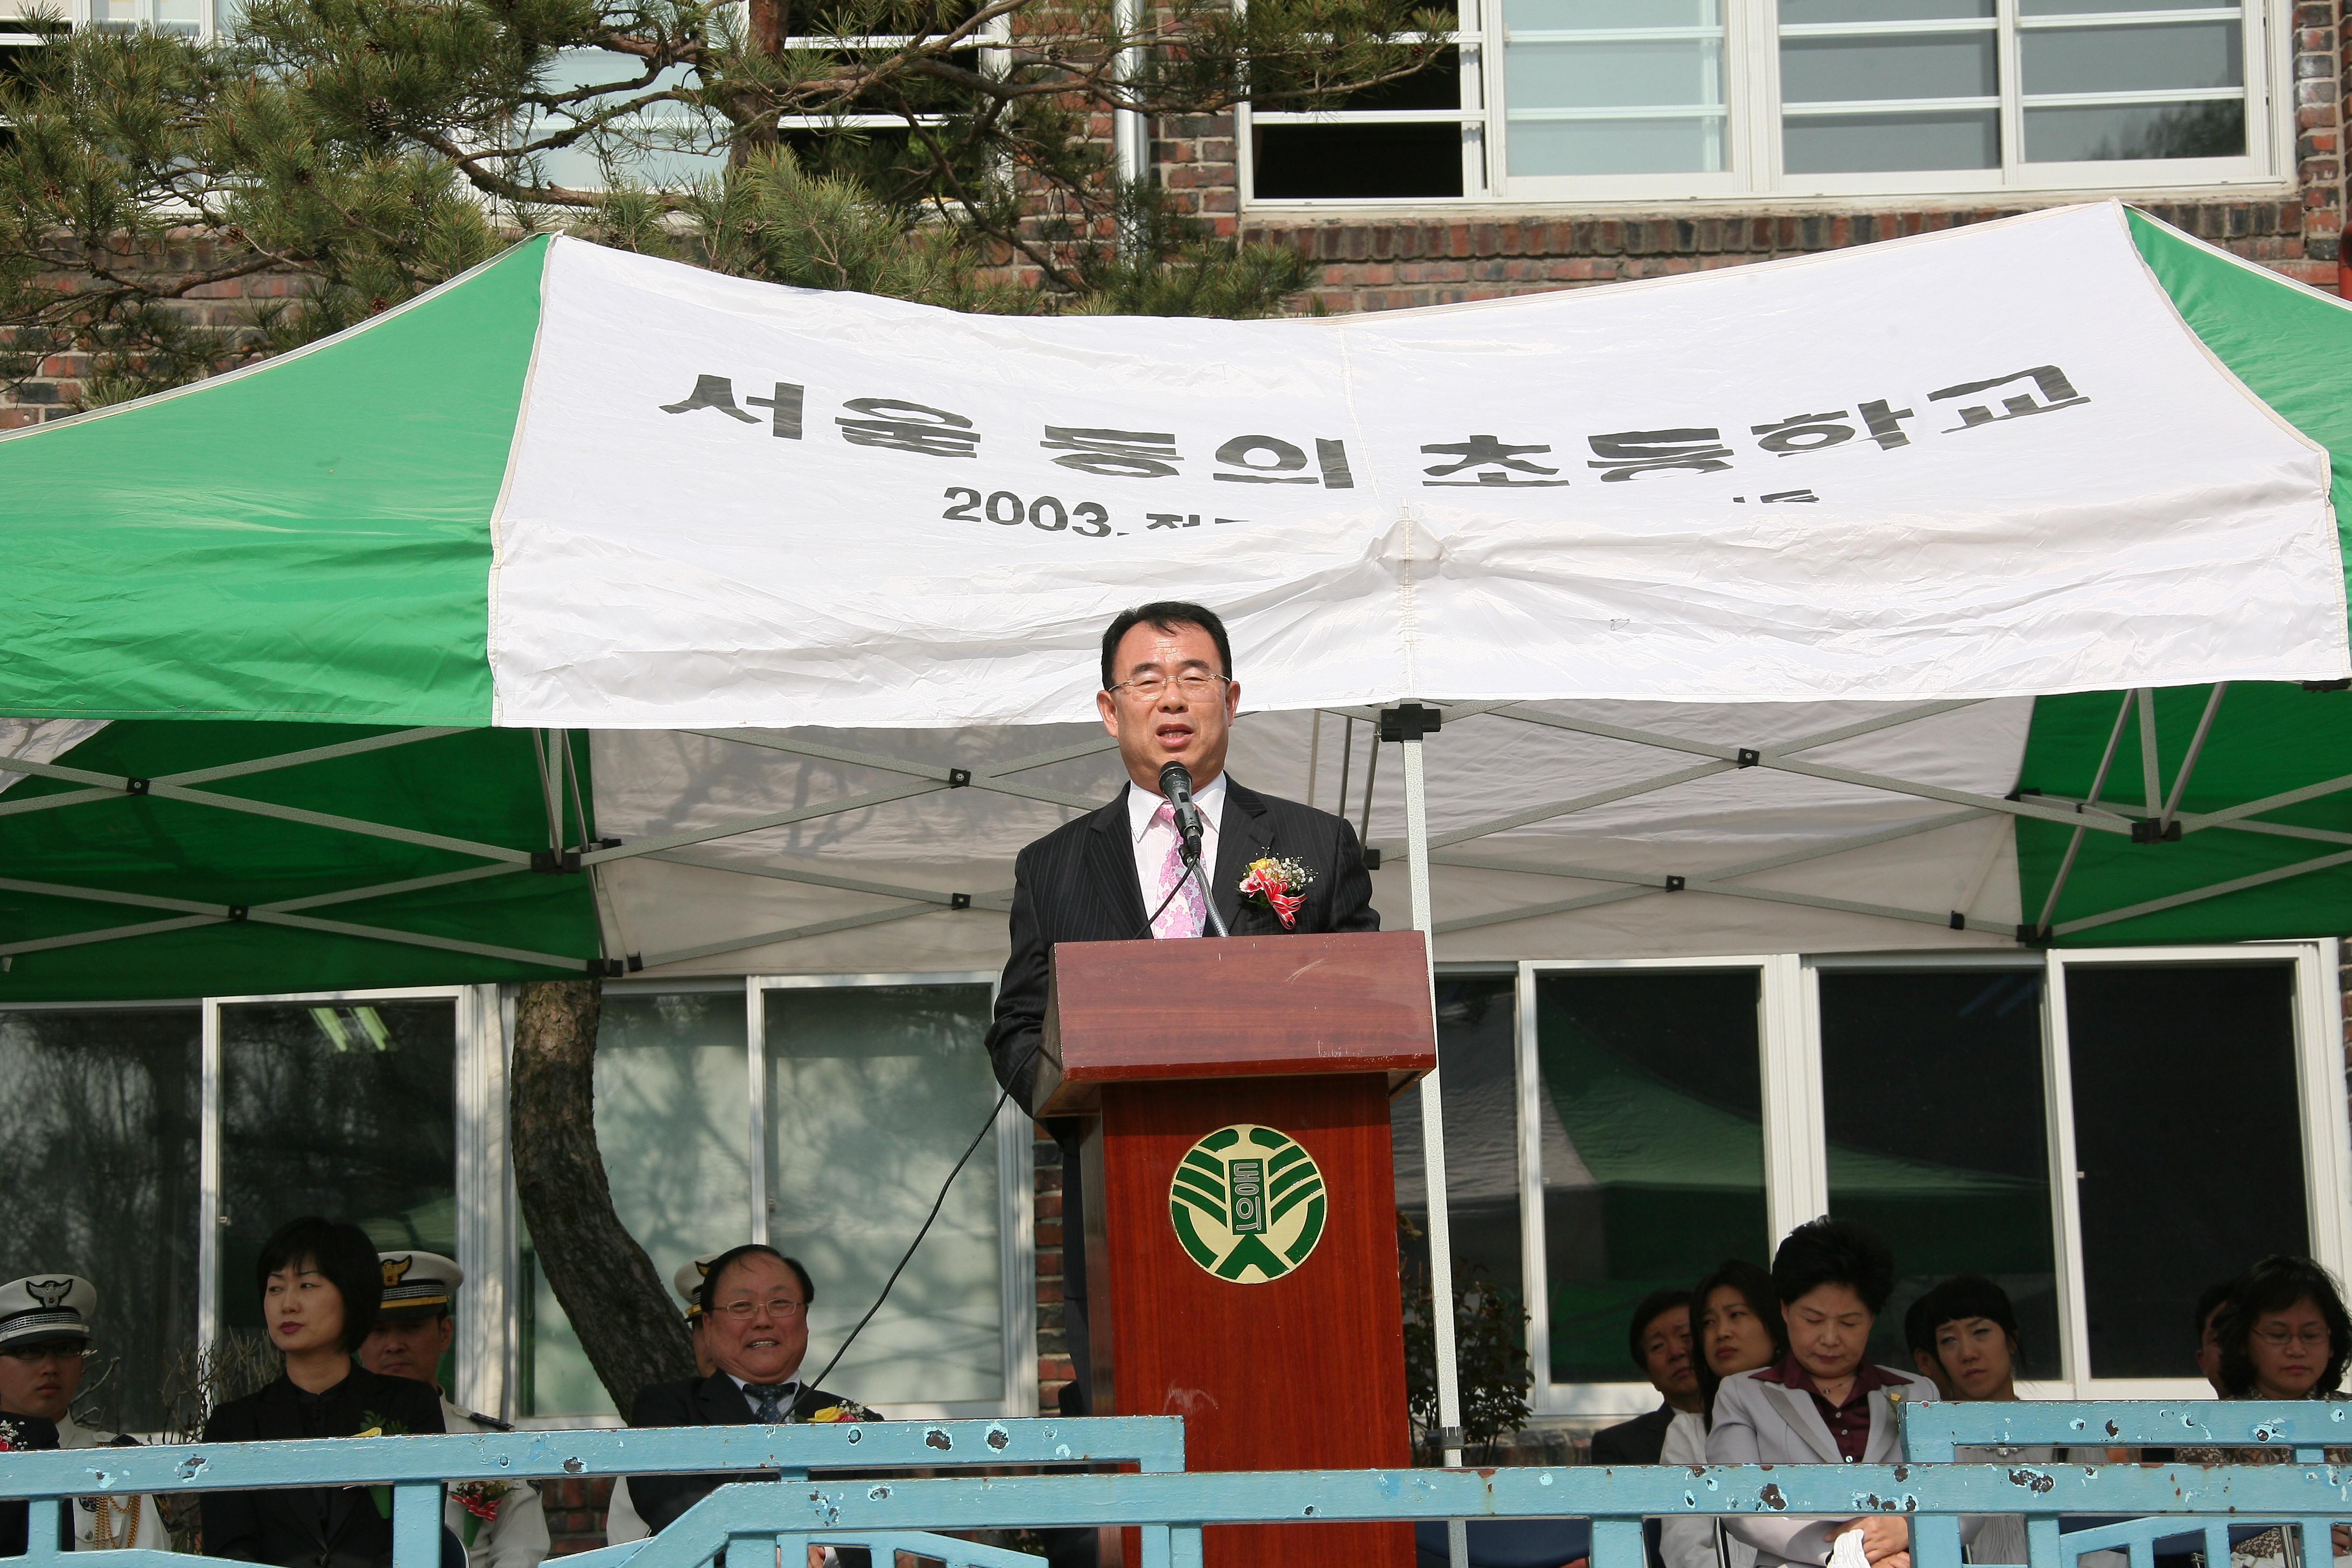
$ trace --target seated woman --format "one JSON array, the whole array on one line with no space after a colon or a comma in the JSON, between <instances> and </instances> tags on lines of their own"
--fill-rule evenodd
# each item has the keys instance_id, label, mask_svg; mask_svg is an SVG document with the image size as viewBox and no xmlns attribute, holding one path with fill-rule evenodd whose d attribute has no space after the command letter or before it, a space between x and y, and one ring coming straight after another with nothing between
<instances>
[{"instance_id":1,"label":"seated woman","mask_svg":"<svg viewBox=\"0 0 2352 1568\"><path fill-rule=\"evenodd\" d=\"M1822 1217L1795 1228L1776 1252L1771 1276L1789 1344L1789 1353L1769 1366L1725 1378L1717 1390L1707 1456L1713 1464L1893 1463L1906 1458L1891 1397L1932 1398L1934 1385L1911 1374L1870 1363L1864 1357L1873 1324L1892 1292L1895 1276L1892 1252L1874 1232L1854 1221ZM1887 1568L1910 1568L1908 1521L1897 1515L1832 1519L1736 1516L1725 1520L1727 1534L1756 1547L1759 1568L1827 1564L1837 1538L1858 1529L1864 1558Z\"/></svg>"},{"instance_id":2,"label":"seated woman","mask_svg":"<svg viewBox=\"0 0 2352 1568\"><path fill-rule=\"evenodd\" d=\"M2352 1345L2352 1323L2333 1278L2308 1258L2277 1254L2257 1263L2234 1283L2212 1323L2219 1364L2215 1380L2226 1398L2289 1401L2339 1399ZM2232 1568L2294 1568L2302 1557L2300 1538L2285 1528L2232 1528ZM2283 1464L2294 1462L2293 1448L2277 1446L2247 1448L2181 1447L2176 1457L2182 1463ZM2340 1523L2334 1528L2333 1551L2339 1563L2352 1552L2352 1530ZM2332 1447L2326 1457L2332 1465L2352 1460L2352 1452Z\"/></svg>"},{"instance_id":3,"label":"seated woman","mask_svg":"<svg viewBox=\"0 0 2352 1568\"><path fill-rule=\"evenodd\" d=\"M1711 1428L1717 1393L1723 1379L1774 1364L1789 1352L1771 1275L1745 1259L1727 1259L1698 1282L1693 1291L1693 1355L1702 1403L1701 1438L1687 1446L1682 1423L1668 1431L1660 1463L1699 1466L1707 1462L1703 1434ZM1755 1548L1724 1532L1719 1519L1674 1515L1662 1522L1661 1554L1666 1568L1754 1568Z\"/></svg>"},{"instance_id":4,"label":"seated woman","mask_svg":"<svg viewBox=\"0 0 2352 1568\"><path fill-rule=\"evenodd\" d=\"M256 1282L269 1338L285 1358L283 1374L257 1393L218 1407L205 1425L207 1443L444 1432L440 1402L429 1384L368 1373L352 1358L375 1321L381 1302L382 1273L375 1246L359 1227L310 1215L286 1224L265 1243L256 1268ZM205 1554L292 1568L391 1568L393 1524L370 1487L204 1493L201 1510Z\"/></svg>"}]
</instances>

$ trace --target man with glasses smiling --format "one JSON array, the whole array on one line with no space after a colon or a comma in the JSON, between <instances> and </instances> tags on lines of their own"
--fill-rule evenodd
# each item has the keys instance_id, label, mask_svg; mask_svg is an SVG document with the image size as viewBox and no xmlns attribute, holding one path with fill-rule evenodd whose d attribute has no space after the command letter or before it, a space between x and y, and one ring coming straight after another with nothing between
<instances>
[{"instance_id":1,"label":"man with glasses smiling","mask_svg":"<svg viewBox=\"0 0 2352 1568\"><path fill-rule=\"evenodd\" d=\"M740 1425L872 1418L871 1414L841 1396L804 1385L799 1375L808 1342L807 1310L814 1292L803 1266L765 1244L751 1244L730 1249L712 1262L698 1291L709 1353L717 1370L708 1377L653 1384L639 1392L629 1418L632 1427ZM630 1496L646 1526L657 1533L719 1485L733 1479L775 1479L772 1471L751 1476L642 1476L630 1478Z\"/></svg>"},{"instance_id":2,"label":"man with glasses smiling","mask_svg":"<svg viewBox=\"0 0 2352 1568\"><path fill-rule=\"evenodd\" d=\"M1160 794L1163 768L1183 764L1203 827L1200 861L1217 910L1233 935L1378 931L1365 858L1354 829L1341 817L1246 788L1223 772L1240 696L1226 630L1216 614L1194 603L1156 602L1125 611L1110 623L1101 641L1097 715L1117 743L1128 781L1109 803L1030 844L1017 858L1007 961L987 1042L997 1078L1025 1110L1031 1108L1054 946L1063 942L1199 937L1213 930L1200 886L1184 874L1173 807ZM1058 1117L1045 1123L1063 1152L1064 1319L1075 1377L1060 1396L1063 1414L1088 1414L1090 1378L1080 1160L1082 1121ZM1252 864L1267 858L1293 865L1291 889L1301 900L1287 915L1277 914L1269 897L1245 905L1240 887ZM1170 997L1172 1015L1184 999Z\"/></svg>"}]
</instances>

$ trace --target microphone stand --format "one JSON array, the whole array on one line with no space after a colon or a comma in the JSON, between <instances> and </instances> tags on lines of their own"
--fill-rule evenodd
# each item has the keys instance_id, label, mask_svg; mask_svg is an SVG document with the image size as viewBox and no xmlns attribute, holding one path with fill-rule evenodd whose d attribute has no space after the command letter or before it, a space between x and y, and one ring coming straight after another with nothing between
<instances>
[{"instance_id":1,"label":"microphone stand","mask_svg":"<svg viewBox=\"0 0 2352 1568\"><path fill-rule=\"evenodd\" d=\"M1221 937L1230 936L1230 932L1208 884L1196 850L1188 844L1183 847L1188 874L1194 879L1202 895L1207 920L1215 935Z\"/></svg>"}]
</instances>

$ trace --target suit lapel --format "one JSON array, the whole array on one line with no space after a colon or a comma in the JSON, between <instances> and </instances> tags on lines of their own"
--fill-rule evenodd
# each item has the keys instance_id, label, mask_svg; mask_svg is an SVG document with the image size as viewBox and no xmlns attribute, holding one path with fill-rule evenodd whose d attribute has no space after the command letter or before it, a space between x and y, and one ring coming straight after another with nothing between
<instances>
[{"instance_id":1,"label":"suit lapel","mask_svg":"<svg viewBox=\"0 0 2352 1568\"><path fill-rule=\"evenodd\" d=\"M1110 915L1118 931L1112 940L1150 938L1150 911L1146 908L1136 869L1132 837L1129 825L1126 788L1090 816L1086 853L1088 881L1104 891L1110 901Z\"/></svg>"},{"instance_id":2,"label":"suit lapel","mask_svg":"<svg viewBox=\"0 0 2352 1568\"><path fill-rule=\"evenodd\" d=\"M750 1403L741 1391L724 1372L714 1372L697 1390L697 1404L712 1425L751 1425L753 1419Z\"/></svg>"},{"instance_id":3,"label":"suit lapel","mask_svg":"<svg viewBox=\"0 0 2352 1568\"><path fill-rule=\"evenodd\" d=\"M1216 904L1229 929L1238 930L1242 924L1239 884L1247 866L1271 850L1271 831L1263 797L1228 778L1224 804L1219 826L1217 854L1211 885Z\"/></svg>"},{"instance_id":4,"label":"suit lapel","mask_svg":"<svg viewBox=\"0 0 2352 1568\"><path fill-rule=\"evenodd\" d=\"M1781 1384L1767 1384L1780 1401L1785 1419L1823 1462L1832 1464L1843 1463L1843 1457L1826 1423L1820 1415L1811 1394L1803 1390Z\"/></svg>"}]
</instances>

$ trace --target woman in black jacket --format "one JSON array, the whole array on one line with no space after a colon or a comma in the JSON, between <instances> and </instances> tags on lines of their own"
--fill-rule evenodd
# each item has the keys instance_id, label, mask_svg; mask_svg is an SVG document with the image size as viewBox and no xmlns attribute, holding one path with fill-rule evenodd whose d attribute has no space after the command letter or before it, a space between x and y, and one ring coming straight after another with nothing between
<instances>
[{"instance_id":1,"label":"woman in black jacket","mask_svg":"<svg viewBox=\"0 0 2352 1568\"><path fill-rule=\"evenodd\" d=\"M310 1216L289 1222L268 1239L257 1264L256 1279L268 1335L286 1359L283 1374L256 1394L221 1405L205 1425L206 1443L444 1432L441 1406L431 1386L421 1381L373 1374L352 1359L379 1314L383 1277L375 1245L356 1226ZM390 1568L394 1530L375 1488L351 1487L205 1494L201 1501L205 1554L289 1568Z\"/></svg>"}]
</instances>

